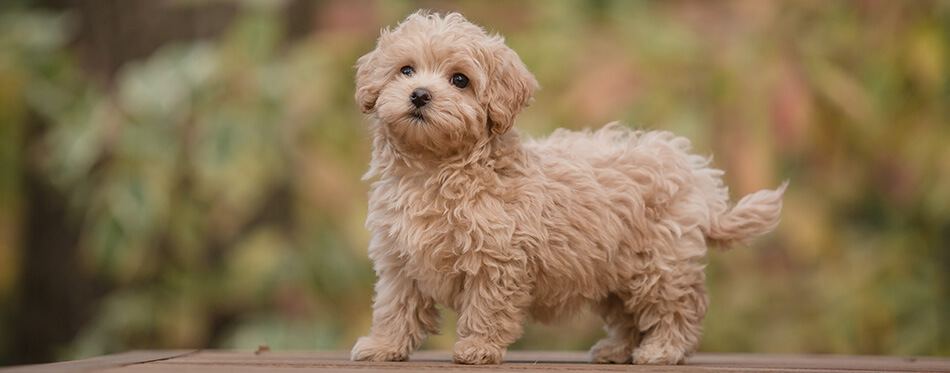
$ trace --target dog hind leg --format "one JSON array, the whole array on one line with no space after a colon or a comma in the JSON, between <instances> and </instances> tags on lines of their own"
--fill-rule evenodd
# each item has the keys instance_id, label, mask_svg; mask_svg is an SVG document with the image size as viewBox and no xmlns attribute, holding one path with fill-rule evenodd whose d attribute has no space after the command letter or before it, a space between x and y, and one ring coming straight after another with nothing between
<instances>
[{"instance_id":1,"label":"dog hind leg","mask_svg":"<svg viewBox=\"0 0 950 373\"><path fill-rule=\"evenodd\" d=\"M628 310L622 299L616 295L611 295L596 305L596 310L604 321L607 336L596 343L590 350L590 362L595 363L603 363L624 364L632 362L632 352L638 345L640 341L640 332L637 327L635 318Z\"/></svg>"},{"instance_id":2,"label":"dog hind leg","mask_svg":"<svg viewBox=\"0 0 950 373\"><path fill-rule=\"evenodd\" d=\"M693 268L680 268L670 272L668 276L661 276L655 288L656 295L651 302L641 305L638 320L640 330L644 333L641 343L633 352L633 363L638 364L684 364L688 356L695 352L699 344L701 335L701 326L708 304L701 264L687 264Z\"/></svg>"}]
</instances>

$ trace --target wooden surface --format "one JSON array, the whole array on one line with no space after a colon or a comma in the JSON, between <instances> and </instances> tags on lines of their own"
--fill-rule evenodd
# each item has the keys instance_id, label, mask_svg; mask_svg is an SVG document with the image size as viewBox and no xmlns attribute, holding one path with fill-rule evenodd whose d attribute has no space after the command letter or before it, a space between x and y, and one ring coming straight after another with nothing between
<instances>
[{"instance_id":1,"label":"wooden surface","mask_svg":"<svg viewBox=\"0 0 950 373\"><path fill-rule=\"evenodd\" d=\"M465 366L450 363L450 351L421 351L414 354L409 362L374 363L349 361L347 352L299 352L265 351L260 353L232 351L200 350L162 350L158 351L136 351L76 361L16 367L0 369L4 373L35 372L102 372L123 373L146 372L236 372L357 371L484 371L568 371L573 372L596 371L663 372L805 372L826 371L871 372L950 372L950 358L913 358L870 356L719 354L697 354L685 366L648 366L587 364L587 352L563 352L511 351L505 364L493 366Z\"/></svg>"}]
</instances>

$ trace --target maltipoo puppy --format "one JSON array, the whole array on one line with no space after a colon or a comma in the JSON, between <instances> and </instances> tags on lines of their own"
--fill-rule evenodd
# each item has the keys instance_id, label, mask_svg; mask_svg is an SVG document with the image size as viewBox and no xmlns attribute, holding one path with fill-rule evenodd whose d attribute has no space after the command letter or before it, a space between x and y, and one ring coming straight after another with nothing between
<instances>
[{"instance_id":1,"label":"maltipoo puppy","mask_svg":"<svg viewBox=\"0 0 950 373\"><path fill-rule=\"evenodd\" d=\"M638 132L612 123L596 131L556 131L545 139L522 142L512 127L515 117L528 103L539 84L501 36L488 34L456 12L442 16L421 11L411 15L393 30L383 30L376 49L357 60L356 99L362 110L373 117L374 150L366 178L380 177L372 184L366 225L372 234L368 250L378 276L371 332L352 347L352 360L402 361L441 325L437 303L459 312L453 362L465 364L495 364L505 360L507 346L522 335L522 324L530 317L543 322L558 320L589 304L605 321L607 336L590 349L590 360L597 363L682 364L700 343L701 325L708 306L702 262L708 246L727 248L773 230L778 224L784 189L758 191L731 205L719 170L710 168L708 158L689 154L690 141L667 132Z\"/></svg>"}]
</instances>

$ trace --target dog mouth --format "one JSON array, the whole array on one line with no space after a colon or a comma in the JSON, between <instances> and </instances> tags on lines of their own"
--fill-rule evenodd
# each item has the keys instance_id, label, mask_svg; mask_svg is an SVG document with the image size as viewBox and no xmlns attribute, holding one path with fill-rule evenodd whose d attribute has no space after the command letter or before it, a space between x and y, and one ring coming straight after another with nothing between
<instances>
[{"instance_id":1,"label":"dog mouth","mask_svg":"<svg viewBox=\"0 0 950 373\"><path fill-rule=\"evenodd\" d=\"M426 118L425 117L421 112L422 111L414 110L409 112L408 116L413 122L420 123L424 124L426 122Z\"/></svg>"}]
</instances>

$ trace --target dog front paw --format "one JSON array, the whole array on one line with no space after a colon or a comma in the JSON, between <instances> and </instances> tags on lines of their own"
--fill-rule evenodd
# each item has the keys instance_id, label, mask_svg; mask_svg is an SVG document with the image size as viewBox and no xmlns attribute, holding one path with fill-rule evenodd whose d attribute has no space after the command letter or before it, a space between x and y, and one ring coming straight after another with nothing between
<instances>
[{"instance_id":1,"label":"dog front paw","mask_svg":"<svg viewBox=\"0 0 950 373\"><path fill-rule=\"evenodd\" d=\"M596 343L590 350L590 360L592 363L611 364L626 364L632 361L631 349L630 345L622 341L615 340L610 338L604 338Z\"/></svg>"},{"instance_id":2,"label":"dog front paw","mask_svg":"<svg viewBox=\"0 0 950 373\"><path fill-rule=\"evenodd\" d=\"M400 344L370 336L366 336L358 339L351 352L351 359L354 361L404 361L408 359L410 349L400 346Z\"/></svg>"},{"instance_id":3,"label":"dog front paw","mask_svg":"<svg viewBox=\"0 0 950 373\"><path fill-rule=\"evenodd\" d=\"M669 346L663 346L656 344L649 344L647 345L642 345L633 351L633 363L640 365L666 365L685 364L686 360L686 355L682 350Z\"/></svg>"},{"instance_id":4,"label":"dog front paw","mask_svg":"<svg viewBox=\"0 0 950 373\"><path fill-rule=\"evenodd\" d=\"M498 347L484 342L472 339L461 339L455 345L453 351L453 362L459 364L479 365L490 364L499 364L505 359L506 353L506 349L502 347Z\"/></svg>"}]
</instances>

